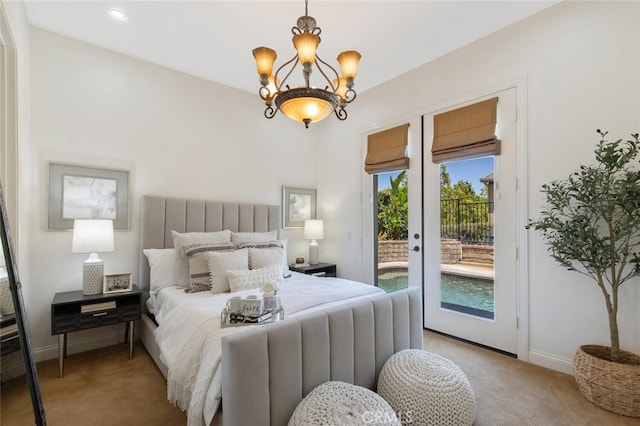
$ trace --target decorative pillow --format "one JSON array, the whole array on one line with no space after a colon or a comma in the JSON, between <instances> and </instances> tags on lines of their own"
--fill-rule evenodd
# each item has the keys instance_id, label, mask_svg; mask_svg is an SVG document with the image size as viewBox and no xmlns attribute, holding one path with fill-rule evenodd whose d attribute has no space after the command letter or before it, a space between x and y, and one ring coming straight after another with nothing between
<instances>
[{"instance_id":1,"label":"decorative pillow","mask_svg":"<svg viewBox=\"0 0 640 426\"><path fill-rule=\"evenodd\" d=\"M276 240L271 241L259 242L245 242L235 243L235 247L239 249L242 248L276 248L274 247L282 248L283 246L281 242Z\"/></svg>"},{"instance_id":2,"label":"decorative pillow","mask_svg":"<svg viewBox=\"0 0 640 426\"><path fill-rule=\"evenodd\" d=\"M229 252L208 252L204 253L204 257L206 258L211 279L211 292L215 294L219 293L228 292L230 289L227 277L227 271L234 270L248 270L248 249L245 248Z\"/></svg>"},{"instance_id":3,"label":"decorative pillow","mask_svg":"<svg viewBox=\"0 0 640 426\"><path fill-rule=\"evenodd\" d=\"M256 248L252 248L248 248L249 258L249 269L258 269L275 264L280 265L282 264L282 258L284 254L284 250L280 247L264 248Z\"/></svg>"},{"instance_id":4,"label":"decorative pillow","mask_svg":"<svg viewBox=\"0 0 640 426\"><path fill-rule=\"evenodd\" d=\"M260 249L281 248L283 249L281 261L282 263L283 278L287 278L291 276L291 273L288 266L287 257L287 240L275 240L277 241L257 242L252 243L248 242L237 243L236 246L238 248L251 248ZM250 267L252 270L253 268L251 265Z\"/></svg>"},{"instance_id":5,"label":"decorative pillow","mask_svg":"<svg viewBox=\"0 0 640 426\"><path fill-rule=\"evenodd\" d=\"M222 244L208 244L190 248L184 250L189 260L190 288L185 290L191 293L203 291L207 291L211 289L211 279L207 260L204 254L208 252L219 252L224 251L229 252L235 250L235 246L231 243L224 243Z\"/></svg>"},{"instance_id":6,"label":"decorative pillow","mask_svg":"<svg viewBox=\"0 0 640 426\"><path fill-rule=\"evenodd\" d=\"M144 249L143 252L148 259L150 270L150 290L156 292L163 288L176 285L175 280L175 275L174 271L175 267L175 250L171 248L167 249Z\"/></svg>"},{"instance_id":7,"label":"decorative pillow","mask_svg":"<svg viewBox=\"0 0 640 426\"><path fill-rule=\"evenodd\" d=\"M252 289L260 288L267 282L271 282L282 283L282 271L280 263L261 268L250 270L229 270L227 273L228 280L231 292L235 292Z\"/></svg>"},{"instance_id":8,"label":"decorative pillow","mask_svg":"<svg viewBox=\"0 0 640 426\"><path fill-rule=\"evenodd\" d=\"M279 240L283 247L282 269L284 278L287 278L291 276L291 272L288 265L287 244L288 240Z\"/></svg>"},{"instance_id":9,"label":"decorative pillow","mask_svg":"<svg viewBox=\"0 0 640 426\"><path fill-rule=\"evenodd\" d=\"M241 243L252 243L267 242L277 240L277 232L275 229L274 231L262 232L231 232L231 241L236 244Z\"/></svg>"},{"instance_id":10,"label":"decorative pillow","mask_svg":"<svg viewBox=\"0 0 640 426\"><path fill-rule=\"evenodd\" d=\"M231 241L231 231L227 230L215 232L201 232L181 233L171 230L174 241L175 255L175 280L177 285L184 288L188 288L190 279L189 274L189 263L188 258L184 251L185 248L193 248L201 245L227 243Z\"/></svg>"}]
</instances>

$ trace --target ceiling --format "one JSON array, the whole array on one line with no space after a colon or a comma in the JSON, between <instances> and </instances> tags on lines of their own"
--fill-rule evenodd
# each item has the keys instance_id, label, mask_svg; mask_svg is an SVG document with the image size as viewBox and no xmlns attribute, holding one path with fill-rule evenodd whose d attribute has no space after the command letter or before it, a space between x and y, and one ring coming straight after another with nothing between
<instances>
[{"instance_id":1,"label":"ceiling","mask_svg":"<svg viewBox=\"0 0 640 426\"><path fill-rule=\"evenodd\" d=\"M252 93L257 93L259 82L251 50L259 46L269 46L278 52L277 67L294 56L291 30L299 16L305 15L303 0L271 1L132 1L128 0L40 1L24 0L27 16L32 25L98 46ZM362 55L355 89L360 93L559 2L538 0L528 1L339 1L311 0L308 7L309 15L314 17L322 30L318 56L333 66L338 67L335 59L342 50L358 50ZM120 23L108 16L107 11L115 6L127 14L128 20Z\"/></svg>"}]
</instances>

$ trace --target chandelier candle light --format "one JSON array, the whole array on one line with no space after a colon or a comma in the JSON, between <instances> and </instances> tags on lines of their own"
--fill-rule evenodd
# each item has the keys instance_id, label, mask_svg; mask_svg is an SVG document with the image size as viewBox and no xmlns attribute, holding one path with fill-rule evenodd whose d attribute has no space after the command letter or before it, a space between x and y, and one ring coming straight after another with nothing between
<instances>
[{"instance_id":1,"label":"chandelier candle light","mask_svg":"<svg viewBox=\"0 0 640 426\"><path fill-rule=\"evenodd\" d=\"M353 88L361 54L354 50L344 51L337 58L343 76L338 75L337 71L317 55L316 51L321 40L319 36L321 29L317 27L315 19L308 15L308 1L305 1L305 16L298 18L297 25L292 28L294 46L297 52L295 56L278 68L274 76L273 69L277 55L275 51L267 47L258 47L253 50L261 85L258 93L267 105L264 114L267 119L273 118L278 110L294 121L301 122L308 128L310 123L321 121L334 111L338 119L343 120L347 118L346 106L356 98L356 93ZM298 64L302 65L304 86L291 88L286 82ZM324 79L324 88L310 87L310 77L314 64ZM325 67L336 78L332 81L325 71ZM279 76L282 70L285 77L280 81Z\"/></svg>"},{"instance_id":2,"label":"chandelier candle light","mask_svg":"<svg viewBox=\"0 0 640 426\"><path fill-rule=\"evenodd\" d=\"M324 231L323 220L305 220L304 231L304 238L312 240L309 246L309 265L317 265L319 262L319 246L316 240L324 239Z\"/></svg>"},{"instance_id":3,"label":"chandelier candle light","mask_svg":"<svg viewBox=\"0 0 640 426\"><path fill-rule=\"evenodd\" d=\"M83 295L93 295L102 293L104 273L104 262L97 255L98 252L109 252L114 251L114 243L113 220L103 220L83 219L74 221L73 235L72 240L72 253L91 253L85 261L83 265Z\"/></svg>"}]
</instances>

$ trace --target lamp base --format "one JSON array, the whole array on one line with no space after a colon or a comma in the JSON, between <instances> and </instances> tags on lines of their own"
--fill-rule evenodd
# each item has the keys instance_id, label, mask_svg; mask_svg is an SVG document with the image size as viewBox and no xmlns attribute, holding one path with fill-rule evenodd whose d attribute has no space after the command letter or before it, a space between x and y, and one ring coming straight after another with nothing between
<instances>
[{"instance_id":1,"label":"lamp base","mask_svg":"<svg viewBox=\"0 0 640 426\"><path fill-rule=\"evenodd\" d=\"M309 245L309 264L311 265L315 265L319 264L319 246L315 241Z\"/></svg>"},{"instance_id":2,"label":"lamp base","mask_svg":"<svg viewBox=\"0 0 640 426\"><path fill-rule=\"evenodd\" d=\"M101 294L103 289L104 269L104 264L103 260L98 262L85 262L83 265L83 295L92 295Z\"/></svg>"}]
</instances>

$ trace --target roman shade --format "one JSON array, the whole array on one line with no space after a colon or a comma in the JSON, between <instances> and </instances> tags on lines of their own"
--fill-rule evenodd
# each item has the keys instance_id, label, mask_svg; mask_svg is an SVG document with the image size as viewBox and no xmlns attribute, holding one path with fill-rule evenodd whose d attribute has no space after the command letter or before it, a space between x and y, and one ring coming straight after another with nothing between
<instances>
[{"instance_id":1,"label":"roman shade","mask_svg":"<svg viewBox=\"0 0 640 426\"><path fill-rule=\"evenodd\" d=\"M409 159L407 156L408 134L409 123L377 133L368 136L368 144L367 153L365 161L365 171L370 174L392 171L408 169L409 165Z\"/></svg>"},{"instance_id":2,"label":"roman shade","mask_svg":"<svg viewBox=\"0 0 640 426\"><path fill-rule=\"evenodd\" d=\"M495 134L497 115L496 111L498 99L497 97L471 105L434 116L434 136L432 148L432 162L437 163L452 159L458 159L490 155L498 155L500 151L500 143Z\"/></svg>"}]
</instances>

